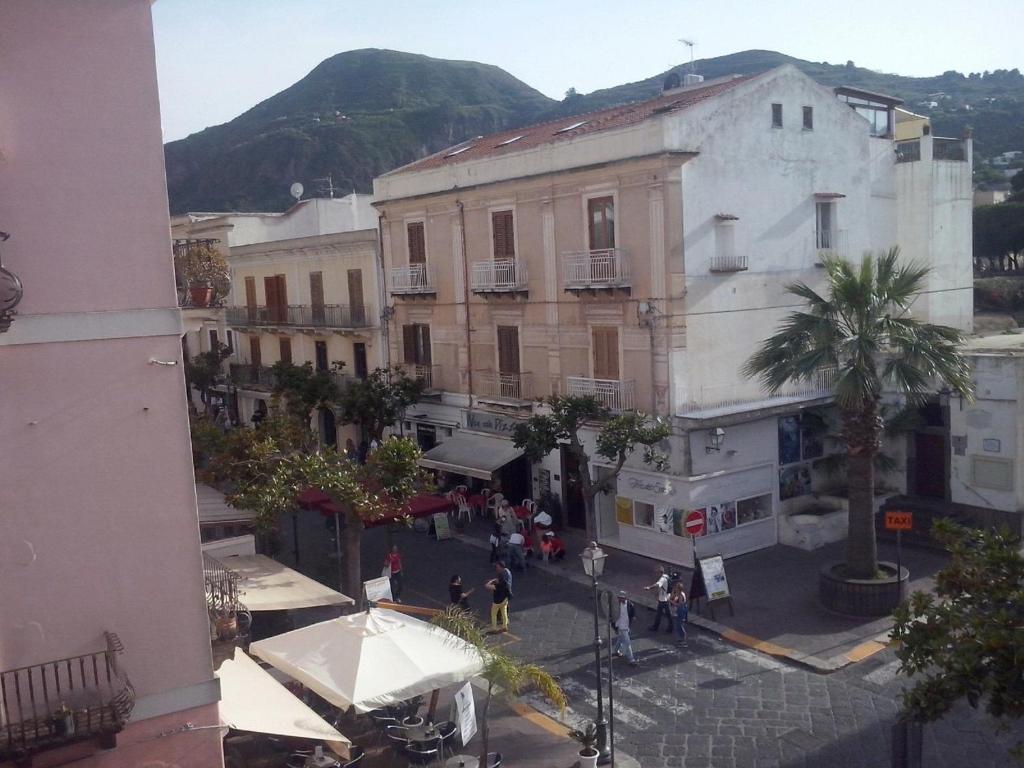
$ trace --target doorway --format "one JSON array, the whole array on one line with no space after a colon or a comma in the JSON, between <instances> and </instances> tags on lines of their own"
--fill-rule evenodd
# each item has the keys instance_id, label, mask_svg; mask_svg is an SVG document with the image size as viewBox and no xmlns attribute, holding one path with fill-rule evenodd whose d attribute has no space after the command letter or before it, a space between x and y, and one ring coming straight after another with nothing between
<instances>
[{"instance_id":1,"label":"doorway","mask_svg":"<svg viewBox=\"0 0 1024 768\"><path fill-rule=\"evenodd\" d=\"M321 439L323 444L336 449L337 447L337 430L335 414L330 408L321 408Z\"/></svg>"},{"instance_id":2,"label":"doorway","mask_svg":"<svg viewBox=\"0 0 1024 768\"><path fill-rule=\"evenodd\" d=\"M363 380L368 379L368 368L366 344L359 342L353 343L354 361L354 372L356 377Z\"/></svg>"},{"instance_id":3,"label":"doorway","mask_svg":"<svg viewBox=\"0 0 1024 768\"><path fill-rule=\"evenodd\" d=\"M581 484L579 478L579 461L567 446L561 446L562 490L562 495L566 519L566 524L570 527L582 529L586 529L586 508Z\"/></svg>"},{"instance_id":4,"label":"doorway","mask_svg":"<svg viewBox=\"0 0 1024 768\"><path fill-rule=\"evenodd\" d=\"M918 409L920 425L913 433L913 461L908 461L908 487L915 495L927 498L946 500L947 496L950 459L948 417L948 410L940 404L938 398L933 398Z\"/></svg>"}]
</instances>

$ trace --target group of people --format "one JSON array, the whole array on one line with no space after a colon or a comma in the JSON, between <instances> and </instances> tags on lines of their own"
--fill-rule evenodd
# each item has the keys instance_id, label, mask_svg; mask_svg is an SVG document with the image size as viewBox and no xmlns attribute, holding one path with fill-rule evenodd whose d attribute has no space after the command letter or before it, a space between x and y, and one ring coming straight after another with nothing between
<instances>
[{"instance_id":1,"label":"group of people","mask_svg":"<svg viewBox=\"0 0 1024 768\"><path fill-rule=\"evenodd\" d=\"M660 565L656 581L644 588L646 591L657 590L657 607L653 623L648 631L658 632L663 615L667 620L666 633L676 632L676 645L686 647L687 643L688 599L681 581L676 574L670 574L667 568ZM618 592L618 610L609 618L617 634L612 649L616 656L625 656L630 665L636 666L638 662L633 651L631 639L631 629L635 616L635 609L625 590Z\"/></svg>"},{"instance_id":2,"label":"group of people","mask_svg":"<svg viewBox=\"0 0 1024 768\"><path fill-rule=\"evenodd\" d=\"M492 598L490 611L491 629L492 633L507 632L509 628L509 602L513 595L512 588L512 572L501 559L494 563L495 577L487 581L484 586L491 594ZM472 588L466 591L460 574L454 574L451 578L449 584L449 592L450 604L465 610L469 610L468 598L476 590Z\"/></svg>"}]
</instances>

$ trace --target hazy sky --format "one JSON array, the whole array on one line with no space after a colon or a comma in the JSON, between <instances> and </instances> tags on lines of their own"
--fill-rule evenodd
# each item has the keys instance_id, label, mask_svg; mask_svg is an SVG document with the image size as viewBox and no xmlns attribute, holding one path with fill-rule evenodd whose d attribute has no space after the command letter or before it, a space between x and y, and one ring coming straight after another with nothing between
<instances>
[{"instance_id":1,"label":"hazy sky","mask_svg":"<svg viewBox=\"0 0 1024 768\"><path fill-rule=\"evenodd\" d=\"M1024 25L1023 0L930 0L916 3L875 0L812 2L805 0L719 0L713 3L690 0L515 0L501 3L485 0L160 0L153 7L165 141L177 139L210 125L222 123L297 81L323 59L346 50L372 47L394 49L442 58L472 60L496 65L549 96L560 99L571 86L583 93L645 78L689 60L689 51L677 38L694 40L697 60L750 49L770 49L807 60L843 63L851 59L859 66L913 76L935 75L951 68L964 72L1024 67L1019 34Z\"/></svg>"}]
</instances>

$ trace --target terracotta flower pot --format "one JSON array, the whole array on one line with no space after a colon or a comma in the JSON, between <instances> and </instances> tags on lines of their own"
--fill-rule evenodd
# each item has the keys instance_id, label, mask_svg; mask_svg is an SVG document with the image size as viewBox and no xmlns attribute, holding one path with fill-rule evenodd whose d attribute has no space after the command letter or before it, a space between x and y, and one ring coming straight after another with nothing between
<instances>
[{"instance_id":1,"label":"terracotta flower pot","mask_svg":"<svg viewBox=\"0 0 1024 768\"><path fill-rule=\"evenodd\" d=\"M203 283L191 283L188 288L191 304L196 307L208 307L213 297L213 287Z\"/></svg>"}]
</instances>

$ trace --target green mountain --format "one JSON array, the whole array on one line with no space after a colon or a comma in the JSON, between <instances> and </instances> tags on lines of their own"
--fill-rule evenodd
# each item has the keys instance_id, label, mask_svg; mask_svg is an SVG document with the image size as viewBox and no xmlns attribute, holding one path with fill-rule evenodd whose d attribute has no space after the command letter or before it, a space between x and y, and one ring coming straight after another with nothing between
<instances>
[{"instance_id":1,"label":"green mountain","mask_svg":"<svg viewBox=\"0 0 1024 768\"><path fill-rule=\"evenodd\" d=\"M660 91L668 71L644 80L554 101L495 66L375 49L344 52L322 62L303 79L227 123L165 145L171 212L210 210L284 210L292 201L287 191L292 181L302 182L311 195L323 190L316 180L330 175L337 190L370 192L373 177L468 138L563 115L574 114L652 97ZM841 64L808 62L771 51L748 51L694 62L693 69L707 78L760 72L790 62L824 85L846 85L902 97L908 109L931 116L938 135L958 136L967 125L975 129L975 152L982 157L1024 147L1024 77L1017 69L964 75L951 70L935 77L911 78L856 67L852 61ZM690 65L681 65L670 70L682 74Z\"/></svg>"},{"instance_id":2,"label":"green mountain","mask_svg":"<svg viewBox=\"0 0 1024 768\"><path fill-rule=\"evenodd\" d=\"M315 180L331 175L334 186L342 192L370 190L374 176L472 136L491 133L525 123L557 103L495 66L469 62L441 60L407 53L372 49L341 53L322 62L303 79L227 123L204 130L165 146L171 213L207 210L284 210L292 201L287 190L293 181L301 181L312 195L323 186Z\"/></svg>"}]
</instances>

